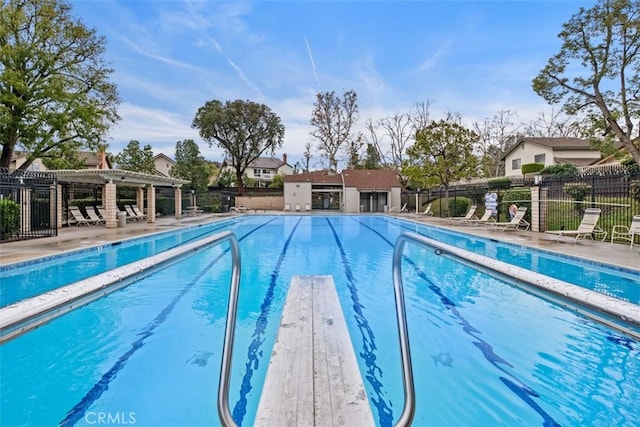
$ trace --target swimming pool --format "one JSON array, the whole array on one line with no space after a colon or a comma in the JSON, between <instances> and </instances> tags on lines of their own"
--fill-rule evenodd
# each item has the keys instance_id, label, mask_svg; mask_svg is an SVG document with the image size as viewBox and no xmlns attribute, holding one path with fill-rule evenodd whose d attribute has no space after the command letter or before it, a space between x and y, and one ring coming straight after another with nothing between
<instances>
[{"instance_id":1,"label":"swimming pool","mask_svg":"<svg viewBox=\"0 0 640 427\"><path fill-rule=\"evenodd\" d=\"M416 425L634 425L640 412L640 344L604 327L469 268L411 245L406 251L405 292L417 395ZM93 424L100 417L142 425L217 425L216 398L231 260L220 246L193 255L128 287L59 318L0 347L3 368L0 424ZM408 228L420 227L407 222L382 216L245 216L243 221L225 223L240 241L243 268L230 404L235 420L247 426L252 424L290 277L297 274L333 274L377 424L389 426L402 409L402 392L391 283L391 258L396 237ZM510 257L523 256L514 246Z\"/></svg>"}]
</instances>

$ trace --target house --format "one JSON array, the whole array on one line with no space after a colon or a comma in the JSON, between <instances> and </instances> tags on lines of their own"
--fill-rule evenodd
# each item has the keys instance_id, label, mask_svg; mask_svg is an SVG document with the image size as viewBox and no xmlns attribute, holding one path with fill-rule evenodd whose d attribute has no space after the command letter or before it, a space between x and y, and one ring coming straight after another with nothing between
<instances>
[{"instance_id":1,"label":"house","mask_svg":"<svg viewBox=\"0 0 640 427\"><path fill-rule=\"evenodd\" d=\"M523 164L534 163L543 163L545 167L561 163L568 163L577 166L582 166L589 165L600 160L601 154L599 150L595 150L591 148L587 140L576 138L545 138L519 137L511 148L507 150L501 159L505 162L505 176L522 176L521 168Z\"/></svg>"},{"instance_id":2,"label":"house","mask_svg":"<svg viewBox=\"0 0 640 427\"><path fill-rule=\"evenodd\" d=\"M303 209L308 205L311 209L336 210L348 213L369 212L386 212L392 207L400 208L401 194L401 185L398 179L397 172L392 170L381 170L347 169L338 174L322 171L318 171L284 176L284 203L292 210Z\"/></svg>"},{"instance_id":3,"label":"house","mask_svg":"<svg viewBox=\"0 0 640 427\"><path fill-rule=\"evenodd\" d=\"M283 154L281 159L270 157L259 157L253 161L245 171L247 177L256 181L256 187L267 187L272 181L274 176L279 174L284 175L292 175L294 170L292 166L287 163L287 155ZM221 173L228 170L235 176L235 168L231 159L225 159L222 164L220 171Z\"/></svg>"},{"instance_id":4,"label":"house","mask_svg":"<svg viewBox=\"0 0 640 427\"><path fill-rule=\"evenodd\" d=\"M174 160L162 153L153 156L153 161L155 166L156 174L160 176L170 177L171 170L176 163Z\"/></svg>"}]
</instances>

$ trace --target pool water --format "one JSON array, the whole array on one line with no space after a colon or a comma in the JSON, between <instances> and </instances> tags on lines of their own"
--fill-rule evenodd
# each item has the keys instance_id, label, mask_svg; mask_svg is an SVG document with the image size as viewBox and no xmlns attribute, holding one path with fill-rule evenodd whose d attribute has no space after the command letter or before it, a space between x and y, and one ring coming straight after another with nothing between
<instances>
[{"instance_id":1,"label":"pool water","mask_svg":"<svg viewBox=\"0 0 640 427\"><path fill-rule=\"evenodd\" d=\"M408 322L417 397L415 425L436 426L465 425L594 425L637 425L640 408L640 344L598 324L425 249L408 244L403 268ZM96 424L100 417L115 424L160 425L217 425L216 398L230 274L230 256L225 245L201 251L130 286L65 315L0 347L1 387L0 425ZM313 216L244 216L245 220L224 223L238 237L242 255L242 273L230 399L233 416L240 425L252 425L289 283L292 275L333 274L376 423L390 426L402 411L403 397L391 274L392 248L398 235L414 224L385 216ZM525 257L526 250L513 247L511 257ZM433 230L419 228L424 235Z\"/></svg>"}]
</instances>

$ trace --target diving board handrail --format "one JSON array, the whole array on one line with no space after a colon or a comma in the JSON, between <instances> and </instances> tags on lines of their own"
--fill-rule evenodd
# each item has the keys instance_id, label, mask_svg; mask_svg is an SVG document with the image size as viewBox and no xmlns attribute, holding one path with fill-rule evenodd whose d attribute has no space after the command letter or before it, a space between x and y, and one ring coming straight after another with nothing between
<instances>
[{"instance_id":1,"label":"diving board handrail","mask_svg":"<svg viewBox=\"0 0 640 427\"><path fill-rule=\"evenodd\" d=\"M229 394L230 378L237 312L238 297L241 268L241 261L238 241L235 235L231 232L223 232L218 242L228 240L231 247L232 262L231 285L227 313L219 383L217 405L219 417L223 426L228 427L235 427L236 425L231 413L229 405Z\"/></svg>"}]
</instances>

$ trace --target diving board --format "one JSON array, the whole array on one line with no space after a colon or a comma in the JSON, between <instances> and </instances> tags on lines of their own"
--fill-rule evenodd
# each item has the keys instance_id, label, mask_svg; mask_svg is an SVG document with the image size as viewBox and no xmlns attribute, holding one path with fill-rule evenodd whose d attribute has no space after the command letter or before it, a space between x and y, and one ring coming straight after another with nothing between
<instances>
[{"instance_id":1,"label":"diving board","mask_svg":"<svg viewBox=\"0 0 640 427\"><path fill-rule=\"evenodd\" d=\"M294 276L291 281L278 333L272 354L254 425L259 426L334 426L338 425L361 426L375 426L368 400L332 277L328 276Z\"/></svg>"}]
</instances>

